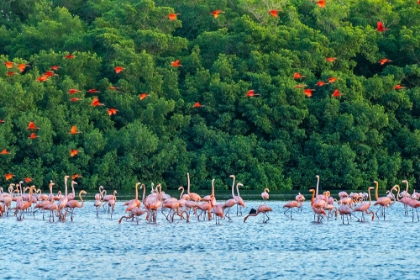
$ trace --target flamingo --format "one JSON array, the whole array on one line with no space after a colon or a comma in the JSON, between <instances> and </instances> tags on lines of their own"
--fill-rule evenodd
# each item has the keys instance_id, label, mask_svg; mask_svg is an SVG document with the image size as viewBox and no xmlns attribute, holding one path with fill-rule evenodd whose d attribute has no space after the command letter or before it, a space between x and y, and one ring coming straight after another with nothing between
<instances>
[{"instance_id":1,"label":"flamingo","mask_svg":"<svg viewBox=\"0 0 420 280\"><path fill-rule=\"evenodd\" d=\"M17 218L20 222L23 218L23 212L32 206L32 200L33 190L35 189L35 185L34 187L33 185L29 187L29 201L21 202L23 203L16 204L16 209L19 210L20 210L20 215L17 216Z\"/></svg>"},{"instance_id":2,"label":"flamingo","mask_svg":"<svg viewBox=\"0 0 420 280\"><path fill-rule=\"evenodd\" d=\"M201 197L196 193L191 193L190 190L190 177L188 172L187 174L187 192L191 200L195 202L199 202L201 199Z\"/></svg>"},{"instance_id":3,"label":"flamingo","mask_svg":"<svg viewBox=\"0 0 420 280\"><path fill-rule=\"evenodd\" d=\"M231 178L233 178L232 187L232 199L227 200L224 204L223 207L223 209L227 209L225 216L228 217L229 221L233 221L232 220L230 217L230 212L229 214L231 207L232 207L237 203L237 199L236 201L234 192L235 182L235 175L230 175Z\"/></svg>"},{"instance_id":4,"label":"flamingo","mask_svg":"<svg viewBox=\"0 0 420 280\"><path fill-rule=\"evenodd\" d=\"M64 179L65 187L65 195L59 200L58 207L58 212L60 213L59 218L59 220L64 221L66 213L61 213L66 206L68 201L68 187L67 185L69 177L68 175L65 175Z\"/></svg>"},{"instance_id":5,"label":"flamingo","mask_svg":"<svg viewBox=\"0 0 420 280\"><path fill-rule=\"evenodd\" d=\"M68 201L73 200L75 197L75 190L74 185L77 184L79 184L75 181L73 179L71 183L72 193L68 194L67 197Z\"/></svg>"},{"instance_id":6,"label":"flamingo","mask_svg":"<svg viewBox=\"0 0 420 280\"><path fill-rule=\"evenodd\" d=\"M273 211L272 208L264 204L262 204L258 206L256 213L251 213L244 217L244 221L245 223L249 216L256 216L260 213L262 213L264 215L263 218L263 223L267 223L269 219L267 212L271 212ZM265 216L268 219L266 220L265 221Z\"/></svg>"},{"instance_id":7,"label":"flamingo","mask_svg":"<svg viewBox=\"0 0 420 280\"><path fill-rule=\"evenodd\" d=\"M144 203L145 206L151 213L152 214L150 218L152 223L156 223L157 221L157 211L162 205L161 187L161 183L156 186L157 192L158 190L157 194L153 195L153 194L148 196L149 200L148 201L147 197Z\"/></svg>"},{"instance_id":8,"label":"flamingo","mask_svg":"<svg viewBox=\"0 0 420 280\"><path fill-rule=\"evenodd\" d=\"M38 203L34 208L36 209L39 208L43 213L43 221L44 219L44 214L43 210L46 210L46 206L47 206L52 203L53 203L54 199L53 201L52 188L54 184L55 186L55 184L51 179L49 185L50 192L50 196L48 196L46 200L43 200Z\"/></svg>"},{"instance_id":9,"label":"flamingo","mask_svg":"<svg viewBox=\"0 0 420 280\"><path fill-rule=\"evenodd\" d=\"M408 204L410 200L411 200L410 195L408 192L409 187L408 182L407 180L403 180L402 182L406 184L406 190L400 193L397 199L397 201L403 203L404 207L404 215L407 216L408 216ZM403 197L400 199L399 199L398 198L399 197Z\"/></svg>"},{"instance_id":10,"label":"flamingo","mask_svg":"<svg viewBox=\"0 0 420 280\"><path fill-rule=\"evenodd\" d=\"M110 212L111 216L111 220L112 218L112 216L115 209L116 200L117 200L116 196L117 192L118 191L114 190L113 195L107 200L108 208L108 212Z\"/></svg>"},{"instance_id":11,"label":"flamingo","mask_svg":"<svg viewBox=\"0 0 420 280\"><path fill-rule=\"evenodd\" d=\"M137 225L139 221L139 218L137 218L145 213L148 213L147 209L141 209L140 206L139 206L132 209L131 208L130 215L128 216L122 216L119 221L119 223L121 223L123 219L134 219L134 217L136 217ZM140 188L143 189L143 195L142 200L144 203L145 198L146 186L143 184L141 184ZM148 219L148 217L145 218ZM137 184L136 187L137 189Z\"/></svg>"},{"instance_id":12,"label":"flamingo","mask_svg":"<svg viewBox=\"0 0 420 280\"><path fill-rule=\"evenodd\" d=\"M317 222L321 222L323 217L321 216L326 216L325 210L320 206L316 204L315 203L314 197L316 192L314 189L311 189L308 191L312 193L311 203L311 207L314 213L314 221L317 214Z\"/></svg>"},{"instance_id":13,"label":"flamingo","mask_svg":"<svg viewBox=\"0 0 420 280\"><path fill-rule=\"evenodd\" d=\"M395 196L394 198L394 202L392 202L390 197L387 196L383 197L379 197L378 194L378 183L379 182L375 181L374 182L376 186L376 190L375 195L376 201L374 204L374 206L378 205L380 206L376 212L376 216L378 217L378 211L381 210L385 221L386 215L385 207L388 208L390 207L388 206L394 203L395 203ZM392 194L392 190L396 189L396 188L397 185L390 189Z\"/></svg>"},{"instance_id":14,"label":"flamingo","mask_svg":"<svg viewBox=\"0 0 420 280\"><path fill-rule=\"evenodd\" d=\"M373 187L369 187L368 190L369 203L363 203L353 209L353 212L360 212L362 213L362 217L360 220L358 217L358 221L365 221L364 213L368 214L372 214L372 222L374 219L374 213L373 211L369 211L369 209L371 205L371 190L375 188ZM353 215L357 218L354 214Z\"/></svg>"},{"instance_id":15,"label":"flamingo","mask_svg":"<svg viewBox=\"0 0 420 280\"><path fill-rule=\"evenodd\" d=\"M348 204L341 204L338 209L338 213L339 212L342 219L344 225L344 216L348 217L347 218L347 224L349 224L349 218L352 214L352 210Z\"/></svg>"},{"instance_id":16,"label":"flamingo","mask_svg":"<svg viewBox=\"0 0 420 280\"><path fill-rule=\"evenodd\" d=\"M302 203L301 207L298 209L298 210L302 212L303 204L303 202L307 199L305 199L304 195L303 195L299 192L297 196L296 195L295 200Z\"/></svg>"},{"instance_id":17,"label":"flamingo","mask_svg":"<svg viewBox=\"0 0 420 280\"><path fill-rule=\"evenodd\" d=\"M71 213L71 221L73 221L73 217L74 209L77 208L82 208L84 205L84 201L82 197L82 194L87 194L86 191L82 190L79 193L79 197L82 204L80 205L78 201L73 199L73 200L68 201L67 206L67 207L71 209L70 211Z\"/></svg>"},{"instance_id":18,"label":"flamingo","mask_svg":"<svg viewBox=\"0 0 420 280\"><path fill-rule=\"evenodd\" d=\"M136 195L134 200L130 200L128 204L128 206L125 210L125 212L129 212L133 209L137 207L140 208L141 204L141 203L138 198L138 186L142 183L138 182L135 185L135 191Z\"/></svg>"},{"instance_id":19,"label":"flamingo","mask_svg":"<svg viewBox=\"0 0 420 280\"><path fill-rule=\"evenodd\" d=\"M292 219L293 208L300 208L302 206L302 202L300 201L293 200L286 203L283 207L283 208L287 208L284 214L287 218L288 217L291 221ZM286 214L289 210L291 212L290 217Z\"/></svg>"},{"instance_id":20,"label":"flamingo","mask_svg":"<svg viewBox=\"0 0 420 280\"><path fill-rule=\"evenodd\" d=\"M268 195L269 191L270 193L269 188L265 188L264 190L265 191L261 193L261 197L262 197L264 201L269 199L269 193Z\"/></svg>"},{"instance_id":21,"label":"flamingo","mask_svg":"<svg viewBox=\"0 0 420 280\"><path fill-rule=\"evenodd\" d=\"M242 210L238 208L240 207L238 206L242 206L242 208L245 208L246 206L244 201L241 197L239 191L239 186L243 186L243 184L239 182L236 184L236 188L238 196L234 196L235 201L236 199L237 211L237 216L239 216L239 212L242 217Z\"/></svg>"}]
</instances>

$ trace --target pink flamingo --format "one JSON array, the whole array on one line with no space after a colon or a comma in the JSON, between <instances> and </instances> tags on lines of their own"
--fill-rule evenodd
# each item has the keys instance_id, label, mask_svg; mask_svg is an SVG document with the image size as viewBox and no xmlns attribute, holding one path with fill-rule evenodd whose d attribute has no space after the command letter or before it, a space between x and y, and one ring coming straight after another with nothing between
<instances>
[{"instance_id":1,"label":"pink flamingo","mask_svg":"<svg viewBox=\"0 0 420 280\"><path fill-rule=\"evenodd\" d=\"M369 187L368 190L369 203L363 203L353 209L353 212L361 212L362 214L362 218L360 219L356 216L353 214L358 220L359 221L365 221L364 213L368 214L372 214L372 222L374 219L374 213L373 211L369 211L369 209L371 205L371 190L375 188L373 187Z\"/></svg>"},{"instance_id":2,"label":"pink flamingo","mask_svg":"<svg viewBox=\"0 0 420 280\"><path fill-rule=\"evenodd\" d=\"M100 200L102 199L104 190L103 191L103 186L100 186L99 188L99 192L95 194L95 200Z\"/></svg>"},{"instance_id":3,"label":"pink flamingo","mask_svg":"<svg viewBox=\"0 0 420 280\"><path fill-rule=\"evenodd\" d=\"M201 211L201 212L197 217L199 221L199 219L200 215L207 212L208 220L211 220L212 218L211 211L213 207L216 203L216 201L214 197L214 178L212 181L212 193L209 201L204 201L198 205L198 209L202 210Z\"/></svg>"},{"instance_id":4,"label":"pink flamingo","mask_svg":"<svg viewBox=\"0 0 420 280\"><path fill-rule=\"evenodd\" d=\"M133 209L137 207L140 208L141 204L140 200L138 198L138 186L142 183L138 182L135 185L135 190L136 196L135 194L135 199L129 201L127 208L126 207L125 212L129 212Z\"/></svg>"},{"instance_id":5,"label":"pink flamingo","mask_svg":"<svg viewBox=\"0 0 420 280\"><path fill-rule=\"evenodd\" d=\"M116 196L117 192L118 191L114 190L112 197L108 199L108 212L110 212L111 216L111 218L112 220L112 216L115 209L116 200L117 200Z\"/></svg>"},{"instance_id":6,"label":"pink flamingo","mask_svg":"<svg viewBox=\"0 0 420 280\"><path fill-rule=\"evenodd\" d=\"M137 218L145 213L147 213L146 219L148 220L148 213L147 209L141 209L140 206L132 209L131 208L130 215L128 216L122 216L119 221L119 223L121 223L123 219L132 219L132 221L135 217L138 225L139 219L140 218ZM143 189L143 196L142 201L144 202L145 197L146 187L144 184L141 184L140 189Z\"/></svg>"},{"instance_id":7,"label":"pink flamingo","mask_svg":"<svg viewBox=\"0 0 420 280\"><path fill-rule=\"evenodd\" d=\"M344 225L344 216L348 217L347 218L347 224L349 224L349 216L350 218L352 214L352 210L348 204L341 204L338 209L338 211L340 214L342 220Z\"/></svg>"},{"instance_id":8,"label":"pink flamingo","mask_svg":"<svg viewBox=\"0 0 420 280\"><path fill-rule=\"evenodd\" d=\"M294 208L300 208L302 206L302 202L294 200L286 203L283 207L283 208L287 208L285 212L283 214L291 220L292 220L293 207ZM289 216L286 214L289 210L290 212L290 216Z\"/></svg>"},{"instance_id":9,"label":"pink flamingo","mask_svg":"<svg viewBox=\"0 0 420 280\"><path fill-rule=\"evenodd\" d=\"M265 188L263 192L261 193L261 197L262 197L264 201L269 199L269 193L268 195L269 191L270 193L269 188Z\"/></svg>"},{"instance_id":10,"label":"pink flamingo","mask_svg":"<svg viewBox=\"0 0 420 280\"><path fill-rule=\"evenodd\" d=\"M315 200L314 199L316 191L313 189L311 189L308 191L312 193L311 203L311 207L314 213L314 221L316 216L317 216L317 221L318 223L322 221L324 215L325 216L326 216L326 212L325 211L322 207L315 204Z\"/></svg>"},{"instance_id":11,"label":"pink flamingo","mask_svg":"<svg viewBox=\"0 0 420 280\"><path fill-rule=\"evenodd\" d=\"M407 180L403 180L402 182L406 184L406 190L400 193L397 197L397 201L403 203L404 207L404 215L407 216L408 216L408 204L411 199L410 194L408 192L409 185ZM400 200L399 197L402 197Z\"/></svg>"},{"instance_id":12,"label":"pink flamingo","mask_svg":"<svg viewBox=\"0 0 420 280\"><path fill-rule=\"evenodd\" d=\"M187 192L191 200L195 202L199 202L201 199L201 197L196 193L191 193L190 190L190 177L188 172L187 174Z\"/></svg>"},{"instance_id":13,"label":"pink flamingo","mask_svg":"<svg viewBox=\"0 0 420 280\"><path fill-rule=\"evenodd\" d=\"M77 182L73 180L72 181L71 183L72 193L68 194L67 197L68 201L75 199L75 190L74 185L78 183Z\"/></svg>"},{"instance_id":14,"label":"pink flamingo","mask_svg":"<svg viewBox=\"0 0 420 280\"><path fill-rule=\"evenodd\" d=\"M46 206L52 203L53 203L53 199L52 201L48 200L49 196L47 196L47 200L43 200L36 204L35 209L41 209L43 216L43 221L44 219L44 211ZM49 187L51 196L52 198L52 188L55 184L51 179L49 185Z\"/></svg>"},{"instance_id":15,"label":"pink flamingo","mask_svg":"<svg viewBox=\"0 0 420 280\"><path fill-rule=\"evenodd\" d=\"M376 215L379 219L378 212L380 210L382 210L382 214L385 221L386 216L386 212L385 210L387 207L388 209L391 204L395 203L395 199L394 197L394 202L392 202L390 197L384 196L386 197L379 197L378 194L378 183L379 182L375 181L374 182L376 186L376 190L375 195L376 201L374 204L374 206L378 205L380 206L376 212ZM392 189L391 187L391 192L396 189L395 185Z\"/></svg>"},{"instance_id":16,"label":"pink flamingo","mask_svg":"<svg viewBox=\"0 0 420 280\"><path fill-rule=\"evenodd\" d=\"M223 219L224 217L224 213L223 206L218 204L215 204L214 206L213 204L212 211L216 217L215 220L216 220L216 224L220 224L220 219Z\"/></svg>"},{"instance_id":17,"label":"pink flamingo","mask_svg":"<svg viewBox=\"0 0 420 280\"><path fill-rule=\"evenodd\" d=\"M66 206L68 201L68 189L67 184L69 176L67 174L64 178L65 186L65 195L60 199L58 204L59 220L64 221L65 221L66 213L64 212L62 212Z\"/></svg>"},{"instance_id":18,"label":"pink flamingo","mask_svg":"<svg viewBox=\"0 0 420 280\"><path fill-rule=\"evenodd\" d=\"M79 193L79 197L82 204L80 205L78 201L73 199L73 200L68 201L67 206L69 209L70 207L71 217L71 221L73 221L73 217L74 209L77 208L82 208L84 205L84 201L82 197L82 194L86 195L87 193L83 190L82 189Z\"/></svg>"},{"instance_id":19,"label":"pink flamingo","mask_svg":"<svg viewBox=\"0 0 420 280\"><path fill-rule=\"evenodd\" d=\"M243 218L245 223L249 216L256 216L261 213L263 214L263 223L267 223L269 219L267 212L272 212L272 208L264 204L260 204L262 205L259 205L255 213L251 213L252 211L251 209L250 214ZM267 218L265 221L265 217Z\"/></svg>"},{"instance_id":20,"label":"pink flamingo","mask_svg":"<svg viewBox=\"0 0 420 280\"><path fill-rule=\"evenodd\" d=\"M17 216L17 218L20 222L23 218L24 211L31 207L32 203L32 197L33 191L35 188L35 186L30 186L29 189L29 201L22 201L22 203L18 204L20 205L16 204L16 209L19 210L20 210L20 215Z\"/></svg>"},{"instance_id":21,"label":"pink flamingo","mask_svg":"<svg viewBox=\"0 0 420 280\"><path fill-rule=\"evenodd\" d=\"M239 182L236 184L236 188L238 196L234 196L235 201L236 199L237 211L237 216L239 216L239 212L242 217L242 209L239 209L239 205L240 206L243 208L247 207L246 206L244 201L241 197L239 191L239 186L243 186L243 184Z\"/></svg>"},{"instance_id":22,"label":"pink flamingo","mask_svg":"<svg viewBox=\"0 0 420 280\"><path fill-rule=\"evenodd\" d=\"M8 216L11 205L13 200L13 196L14 188L15 184L10 184L8 189L9 193L10 194L4 193L2 199L0 202L1 202L5 205L4 206L6 212L7 217Z\"/></svg>"},{"instance_id":23,"label":"pink flamingo","mask_svg":"<svg viewBox=\"0 0 420 280\"><path fill-rule=\"evenodd\" d=\"M224 203L223 208L224 210L227 209L225 216L228 217L229 221L233 221L232 220L230 217L230 209L238 202L234 199L235 197L234 190L235 184L235 180L233 180L232 187L232 198L228 200ZM234 179L234 175L230 175L233 176Z\"/></svg>"},{"instance_id":24,"label":"pink flamingo","mask_svg":"<svg viewBox=\"0 0 420 280\"><path fill-rule=\"evenodd\" d=\"M145 200L144 204L145 206L151 213L149 221L153 222L151 223L156 223L157 221L157 211L162 205L161 188L161 184L159 184L155 187L158 191L157 195L149 195Z\"/></svg>"}]
</instances>

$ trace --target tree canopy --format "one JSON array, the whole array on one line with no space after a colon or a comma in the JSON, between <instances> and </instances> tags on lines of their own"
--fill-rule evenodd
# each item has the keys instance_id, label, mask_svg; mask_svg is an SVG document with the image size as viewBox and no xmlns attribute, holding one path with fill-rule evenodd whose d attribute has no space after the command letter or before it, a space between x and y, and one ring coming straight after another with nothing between
<instances>
[{"instance_id":1,"label":"tree canopy","mask_svg":"<svg viewBox=\"0 0 420 280\"><path fill-rule=\"evenodd\" d=\"M216 178L216 189L228 189L229 174L235 174L246 189L307 190L315 185L315 175L320 175L323 188L364 190L376 179L382 188L388 188L404 179L415 185L420 179L420 7L416 0L369 0L327 1L293 0L184 1L178 0L13 0L0 3L0 83L0 174L14 174L12 181L3 176L0 182L3 186L14 180L30 177L35 185L46 186L49 180L59 181L67 174L80 174L78 181L88 189L96 189L99 185L131 190L136 182L160 181L165 189L175 189L186 183L186 172L191 173L192 189L209 189L211 178Z\"/></svg>"}]
</instances>

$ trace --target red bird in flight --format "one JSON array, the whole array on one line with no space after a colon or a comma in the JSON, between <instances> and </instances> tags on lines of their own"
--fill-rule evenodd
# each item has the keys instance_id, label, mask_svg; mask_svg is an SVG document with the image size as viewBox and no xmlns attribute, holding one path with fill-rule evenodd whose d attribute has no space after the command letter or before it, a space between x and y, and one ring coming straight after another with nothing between
<instances>
[{"instance_id":1,"label":"red bird in flight","mask_svg":"<svg viewBox=\"0 0 420 280\"><path fill-rule=\"evenodd\" d=\"M220 14L224 13L224 12L220 10L216 10L212 12L212 14L214 18L218 18Z\"/></svg>"},{"instance_id":2,"label":"red bird in flight","mask_svg":"<svg viewBox=\"0 0 420 280\"><path fill-rule=\"evenodd\" d=\"M278 17L278 13L282 11L280 10L272 9L274 10L270 10L269 13L270 15L277 18Z\"/></svg>"},{"instance_id":3,"label":"red bird in flight","mask_svg":"<svg viewBox=\"0 0 420 280\"><path fill-rule=\"evenodd\" d=\"M177 20L177 16L181 14L178 13L172 13L168 15L168 19L173 20Z\"/></svg>"},{"instance_id":4,"label":"red bird in flight","mask_svg":"<svg viewBox=\"0 0 420 280\"><path fill-rule=\"evenodd\" d=\"M246 97L256 97L261 95L254 92L256 91L252 90L249 90L246 95Z\"/></svg>"},{"instance_id":5,"label":"red bird in flight","mask_svg":"<svg viewBox=\"0 0 420 280\"><path fill-rule=\"evenodd\" d=\"M382 32L387 31L385 30L389 30L387 27L386 29L383 23L384 22L377 22L377 31Z\"/></svg>"},{"instance_id":6,"label":"red bird in flight","mask_svg":"<svg viewBox=\"0 0 420 280\"><path fill-rule=\"evenodd\" d=\"M27 129L32 130L38 130L39 128L39 126L38 128L32 120L31 122L29 122Z\"/></svg>"},{"instance_id":7,"label":"red bird in flight","mask_svg":"<svg viewBox=\"0 0 420 280\"><path fill-rule=\"evenodd\" d=\"M171 62L171 65L174 67L178 67L183 65L180 64L180 60L175 60L177 61Z\"/></svg>"}]
</instances>

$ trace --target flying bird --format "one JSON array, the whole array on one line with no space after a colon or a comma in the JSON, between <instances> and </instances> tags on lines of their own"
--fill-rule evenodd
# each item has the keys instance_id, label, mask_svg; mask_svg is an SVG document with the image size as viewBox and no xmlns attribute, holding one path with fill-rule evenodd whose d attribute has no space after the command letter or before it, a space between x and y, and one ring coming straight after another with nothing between
<instances>
[{"instance_id":1,"label":"flying bird","mask_svg":"<svg viewBox=\"0 0 420 280\"><path fill-rule=\"evenodd\" d=\"M311 97L312 96L312 92L316 91L313 89L305 89L303 90L304 94L308 97Z\"/></svg>"},{"instance_id":2,"label":"flying bird","mask_svg":"<svg viewBox=\"0 0 420 280\"><path fill-rule=\"evenodd\" d=\"M326 6L326 0L320 0L316 2L315 3L321 8L325 8Z\"/></svg>"},{"instance_id":3,"label":"flying bird","mask_svg":"<svg viewBox=\"0 0 420 280\"><path fill-rule=\"evenodd\" d=\"M15 175L10 173L6 173L8 174L5 174L5 179L8 180L12 179Z\"/></svg>"},{"instance_id":4,"label":"flying bird","mask_svg":"<svg viewBox=\"0 0 420 280\"><path fill-rule=\"evenodd\" d=\"M392 62L392 60L385 58L384 58L379 61L380 65L385 65L383 64L388 63Z\"/></svg>"},{"instance_id":5,"label":"flying bird","mask_svg":"<svg viewBox=\"0 0 420 280\"><path fill-rule=\"evenodd\" d=\"M224 12L220 10L216 10L212 12L212 14L214 18L218 18L220 14L224 13Z\"/></svg>"},{"instance_id":6,"label":"flying bird","mask_svg":"<svg viewBox=\"0 0 420 280\"><path fill-rule=\"evenodd\" d=\"M8 61L4 63L6 67L6 68L11 69L12 68L14 63L9 61Z\"/></svg>"},{"instance_id":7,"label":"flying bird","mask_svg":"<svg viewBox=\"0 0 420 280\"><path fill-rule=\"evenodd\" d=\"M15 75L19 73L12 71L8 71L6 74L6 76L10 76L8 77Z\"/></svg>"},{"instance_id":8,"label":"flying bird","mask_svg":"<svg viewBox=\"0 0 420 280\"><path fill-rule=\"evenodd\" d=\"M282 10L279 10L273 9L269 11L269 14L272 16L277 18L278 17L278 13Z\"/></svg>"},{"instance_id":9,"label":"flying bird","mask_svg":"<svg viewBox=\"0 0 420 280\"><path fill-rule=\"evenodd\" d=\"M257 93L256 94L254 90L249 90L245 96L246 97L256 97L261 95Z\"/></svg>"},{"instance_id":10,"label":"flying bird","mask_svg":"<svg viewBox=\"0 0 420 280\"><path fill-rule=\"evenodd\" d=\"M38 79L37 77L37 82L46 82L49 78L49 76L45 75L40 76Z\"/></svg>"},{"instance_id":11,"label":"flying bird","mask_svg":"<svg viewBox=\"0 0 420 280\"><path fill-rule=\"evenodd\" d=\"M299 85L295 85L294 88L303 88L307 86L306 84L297 84Z\"/></svg>"},{"instance_id":12,"label":"flying bird","mask_svg":"<svg viewBox=\"0 0 420 280\"><path fill-rule=\"evenodd\" d=\"M168 19L173 20L177 20L177 16L181 14L178 13L172 13L168 15Z\"/></svg>"},{"instance_id":13,"label":"flying bird","mask_svg":"<svg viewBox=\"0 0 420 280\"><path fill-rule=\"evenodd\" d=\"M142 100L149 96L149 94L143 93L139 95L139 99Z\"/></svg>"},{"instance_id":14,"label":"flying bird","mask_svg":"<svg viewBox=\"0 0 420 280\"><path fill-rule=\"evenodd\" d=\"M25 177L27 178L24 178L24 180L27 184L28 183L32 182L33 178L29 177Z\"/></svg>"},{"instance_id":15,"label":"flying bird","mask_svg":"<svg viewBox=\"0 0 420 280\"><path fill-rule=\"evenodd\" d=\"M63 57L66 59L73 59L77 56L71 55L73 54L69 54Z\"/></svg>"},{"instance_id":16,"label":"flying bird","mask_svg":"<svg viewBox=\"0 0 420 280\"><path fill-rule=\"evenodd\" d=\"M195 102L193 106L195 108L203 107L206 105L203 105L199 102Z\"/></svg>"},{"instance_id":17,"label":"flying bird","mask_svg":"<svg viewBox=\"0 0 420 280\"><path fill-rule=\"evenodd\" d=\"M27 129L32 130L37 130L40 128L38 127L37 127L33 121L30 121L28 125Z\"/></svg>"},{"instance_id":18,"label":"flying bird","mask_svg":"<svg viewBox=\"0 0 420 280\"><path fill-rule=\"evenodd\" d=\"M299 72L295 72L293 76L294 79L301 79L305 77L306 76L302 76Z\"/></svg>"},{"instance_id":19,"label":"flying bird","mask_svg":"<svg viewBox=\"0 0 420 280\"><path fill-rule=\"evenodd\" d=\"M323 81L318 81L315 85L320 87L325 85L327 84L329 84Z\"/></svg>"},{"instance_id":20,"label":"flying bird","mask_svg":"<svg viewBox=\"0 0 420 280\"><path fill-rule=\"evenodd\" d=\"M339 79L335 77L332 77L328 79L328 83L333 83Z\"/></svg>"},{"instance_id":21,"label":"flying bird","mask_svg":"<svg viewBox=\"0 0 420 280\"><path fill-rule=\"evenodd\" d=\"M82 98L70 98L69 101L73 102L77 102L83 100Z\"/></svg>"},{"instance_id":22,"label":"flying bird","mask_svg":"<svg viewBox=\"0 0 420 280\"><path fill-rule=\"evenodd\" d=\"M119 111L115 108L109 108L107 111L108 115L110 116L115 114Z\"/></svg>"},{"instance_id":23,"label":"flying bird","mask_svg":"<svg viewBox=\"0 0 420 280\"><path fill-rule=\"evenodd\" d=\"M3 149L0 153L2 155L11 154L7 149Z\"/></svg>"},{"instance_id":24,"label":"flying bird","mask_svg":"<svg viewBox=\"0 0 420 280\"><path fill-rule=\"evenodd\" d=\"M93 93L91 94L96 93L100 93L99 90L95 89L90 89L86 91L89 93Z\"/></svg>"},{"instance_id":25,"label":"flying bird","mask_svg":"<svg viewBox=\"0 0 420 280\"><path fill-rule=\"evenodd\" d=\"M76 126L72 126L70 130L70 134L75 135L73 134L78 134L82 133L78 131Z\"/></svg>"},{"instance_id":26,"label":"flying bird","mask_svg":"<svg viewBox=\"0 0 420 280\"><path fill-rule=\"evenodd\" d=\"M336 88L332 94L332 97L339 97L343 94L337 89Z\"/></svg>"},{"instance_id":27,"label":"flying bird","mask_svg":"<svg viewBox=\"0 0 420 280\"><path fill-rule=\"evenodd\" d=\"M178 67L183 65L180 64L180 60L176 60L176 61L171 62L171 65L174 67Z\"/></svg>"},{"instance_id":28,"label":"flying bird","mask_svg":"<svg viewBox=\"0 0 420 280\"><path fill-rule=\"evenodd\" d=\"M92 100L91 106L95 106L93 107L100 106L105 106L105 104L99 102L99 99L96 97L94 97L93 102Z\"/></svg>"},{"instance_id":29,"label":"flying bird","mask_svg":"<svg viewBox=\"0 0 420 280\"><path fill-rule=\"evenodd\" d=\"M382 32L383 32L385 31L390 29L386 28L385 29L384 23L380 21L378 22L377 23L377 31Z\"/></svg>"},{"instance_id":30,"label":"flying bird","mask_svg":"<svg viewBox=\"0 0 420 280\"><path fill-rule=\"evenodd\" d=\"M331 63L335 61L337 58L335 57L327 57L326 60L327 62L331 62Z\"/></svg>"},{"instance_id":31,"label":"flying bird","mask_svg":"<svg viewBox=\"0 0 420 280\"><path fill-rule=\"evenodd\" d=\"M47 71L43 74L48 77L55 76L59 76L52 71L50 69L49 71Z\"/></svg>"},{"instance_id":32,"label":"flying bird","mask_svg":"<svg viewBox=\"0 0 420 280\"><path fill-rule=\"evenodd\" d=\"M31 67L30 66L29 64L21 63L23 64L18 64L18 66L17 66L21 73L23 73L26 69L27 68Z\"/></svg>"},{"instance_id":33,"label":"flying bird","mask_svg":"<svg viewBox=\"0 0 420 280\"><path fill-rule=\"evenodd\" d=\"M40 137L35 134L36 133L31 133L29 137L31 139L35 139Z\"/></svg>"},{"instance_id":34,"label":"flying bird","mask_svg":"<svg viewBox=\"0 0 420 280\"><path fill-rule=\"evenodd\" d=\"M79 174L73 174L72 176L72 180L74 180L78 178L79 178L83 177Z\"/></svg>"},{"instance_id":35,"label":"flying bird","mask_svg":"<svg viewBox=\"0 0 420 280\"><path fill-rule=\"evenodd\" d=\"M398 84L394 86L394 89L397 90L403 89L406 88L406 87L399 84Z\"/></svg>"},{"instance_id":36,"label":"flying bird","mask_svg":"<svg viewBox=\"0 0 420 280\"><path fill-rule=\"evenodd\" d=\"M54 65L49 68L55 71L57 71L60 67L61 69L61 66L55 65Z\"/></svg>"},{"instance_id":37,"label":"flying bird","mask_svg":"<svg viewBox=\"0 0 420 280\"><path fill-rule=\"evenodd\" d=\"M125 68L121 66L118 66L114 68L114 69L117 75L118 74L121 72L126 69L127 68Z\"/></svg>"},{"instance_id":38,"label":"flying bird","mask_svg":"<svg viewBox=\"0 0 420 280\"><path fill-rule=\"evenodd\" d=\"M79 150L75 149L71 149L73 150L70 150L70 156L73 157L79 153Z\"/></svg>"},{"instance_id":39,"label":"flying bird","mask_svg":"<svg viewBox=\"0 0 420 280\"><path fill-rule=\"evenodd\" d=\"M81 92L80 90L76 89L69 89L68 92L70 94L75 94Z\"/></svg>"}]
</instances>

